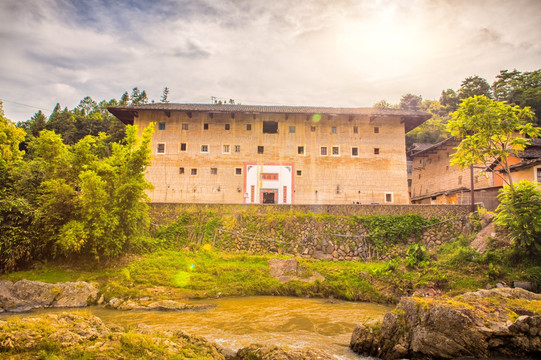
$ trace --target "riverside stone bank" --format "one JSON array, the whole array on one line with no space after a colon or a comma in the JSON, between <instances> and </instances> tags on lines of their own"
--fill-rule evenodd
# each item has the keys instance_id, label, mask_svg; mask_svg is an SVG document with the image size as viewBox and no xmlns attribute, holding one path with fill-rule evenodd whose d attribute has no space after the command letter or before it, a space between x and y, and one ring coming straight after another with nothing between
<instances>
[{"instance_id":1,"label":"riverside stone bank","mask_svg":"<svg viewBox=\"0 0 541 360\"><path fill-rule=\"evenodd\" d=\"M215 248L236 252L289 254L301 257L330 260L357 260L362 261L387 260L401 252L393 249L394 245L408 245L412 243L421 243L430 248L455 239L457 235L468 231L470 227L467 214L470 206L462 205L360 205L308 206L294 205L288 206L204 204L160 204L152 203L151 208L152 223L155 228L174 223L179 224L174 234L169 234L171 240L184 244L212 244ZM398 227L390 232L400 234L399 215L418 215L413 220L423 222L422 226L414 229L407 239L400 239L375 233L361 218L376 215L387 217L387 226ZM429 224L422 219L431 219Z\"/></svg>"}]
</instances>

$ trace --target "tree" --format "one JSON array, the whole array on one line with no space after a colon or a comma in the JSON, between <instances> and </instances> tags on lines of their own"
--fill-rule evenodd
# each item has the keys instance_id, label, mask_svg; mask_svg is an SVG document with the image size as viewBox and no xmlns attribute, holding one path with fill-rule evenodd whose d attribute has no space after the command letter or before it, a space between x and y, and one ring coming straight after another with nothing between
<instances>
[{"instance_id":1,"label":"tree","mask_svg":"<svg viewBox=\"0 0 541 360\"><path fill-rule=\"evenodd\" d=\"M4 115L3 104L0 100L0 167L4 162L6 166L21 159L23 154L23 152L19 150L19 144L25 139L25 130L18 128L8 119Z\"/></svg>"},{"instance_id":2,"label":"tree","mask_svg":"<svg viewBox=\"0 0 541 360\"><path fill-rule=\"evenodd\" d=\"M129 105L129 102L130 98L127 91L122 94L122 95L119 102L118 103L119 106L125 106Z\"/></svg>"},{"instance_id":3,"label":"tree","mask_svg":"<svg viewBox=\"0 0 541 360\"><path fill-rule=\"evenodd\" d=\"M168 98L169 91L168 87L165 87L163 90L162 96L160 101L162 102L160 103L169 103Z\"/></svg>"},{"instance_id":4,"label":"tree","mask_svg":"<svg viewBox=\"0 0 541 360\"><path fill-rule=\"evenodd\" d=\"M389 103L389 102L384 99L379 101L373 105L373 108L380 109L389 109L393 108L393 105Z\"/></svg>"},{"instance_id":5,"label":"tree","mask_svg":"<svg viewBox=\"0 0 541 360\"><path fill-rule=\"evenodd\" d=\"M495 167L501 169L505 175L503 178L513 192L514 188L508 161L509 156L514 155L530 144L530 138L541 136L541 130L533 126L530 122L534 115L528 107L522 108L487 98L486 96L482 95L464 99L457 110L452 114L446 128L450 134L461 141L455 153L451 155L451 164L463 167L481 163L487 167Z\"/></svg>"},{"instance_id":6,"label":"tree","mask_svg":"<svg viewBox=\"0 0 541 360\"><path fill-rule=\"evenodd\" d=\"M496 211L495 223L508 229L516 247L527 255L535 259L539 262L541 255L541 193L536 182L520 181L513 192L509 186L505 186L500 192L498 196L500 203Z\"/></svg>"},{"instance_id":7,"label":"tree","mask_svg":"<svg viewBox=\"0 0 541 360\"><path fill-rule=\"evenodd\" d=\"M455 112L458 107L459 103L459 99L457 93L452 89L448 89L443 91L442 92L439 101L441 105L445 107L447 112L448 113Z\"/></svg>"},{"instance_id":8,"label":"tree","mask_svg":"<svg viewBox=\"0 0 541 360\"><path fill-rule=\"evenodd\" d=\"M409 150L414 143L430 143L434 144L447 138L447 134L445 130L445 124L447 120L447 113L446 108L441 105L437 100L424 100L420 106L420 110L430 113L432 117L419 126L415 128L406 134L406 146Z\"/></svg>"},{"instance_id":9,"label":"tree","mask_svg":"<svg viewBox=\"0 0 541 360\"><path fill-rule=\"evenodd\" d=\"M479 96L483 95L488 98L492 97L490 84L485 79L476 75L467 78L463 81L459 90L458 91L458 95L459 99L464 99L475 96Z\"/></svg>"},{"instance_id":10,"label":"tree","mask_svg":"<svg viewBox=\"0 0 541 360\"><path fill-rule=\"evenodd\" d=\"M400 101L399 108L402 109L407 110L418 111L420 108L422 101L422 97L419 95L415 95L410 93L406 93L408 94L403 95Z\"/></svg>"}]
</instances>

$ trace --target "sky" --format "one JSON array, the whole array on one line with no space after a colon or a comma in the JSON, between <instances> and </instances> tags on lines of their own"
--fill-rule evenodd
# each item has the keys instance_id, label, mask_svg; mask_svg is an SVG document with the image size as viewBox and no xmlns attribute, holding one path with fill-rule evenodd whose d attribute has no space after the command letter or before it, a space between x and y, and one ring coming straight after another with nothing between
<instances>
[{"instance_id":1,"label":"sky","mask_svg":"<svg viewBox=\"0 0 541 360\"><path fill-rule=\"evenodd\" d=\"M537 0L178 0L0 0L0 96L6 116L13 121L25 121L41 108L48 116L57 102L72 109L87 95L97 101L115 99L135 87L146 90L150 100L159 101L164 87L170 88L169 101L183 103L211 103L211 96L244 104L352 107L369 107L383 99L396 105L403 94L412 93L427 99L438 99L443 89L458 89L465 77L479 75L492 83L501 69L532 71L541 67L541 1Z\"/></svg>"}]
</instances>

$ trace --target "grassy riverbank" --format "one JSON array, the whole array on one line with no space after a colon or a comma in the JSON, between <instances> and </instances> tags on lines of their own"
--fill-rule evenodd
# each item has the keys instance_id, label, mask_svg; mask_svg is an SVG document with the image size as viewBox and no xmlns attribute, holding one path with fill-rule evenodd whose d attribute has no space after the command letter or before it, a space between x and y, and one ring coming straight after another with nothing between
<instances>
[{"instance_id":1,"label":"grassy riverbank","mask_svg":"<svg viewBox=\"0 0 541 360\"><path fill-rule=\"evenodd\" d=\"M536 269L523 266L512 266L497 253L491 251L482 256L469 247L469 241L462 239L426 253L427 260L415 265L403 258L395 258L386 262L328 261L299 258L300 279L281 283L269 273L269 260L273 258L285 258L289 256L269 255L254 255L223 252L206 246L189 249L167 249L136 256L125 257L113 263L102 264L83 262L43 264L33 270L4 274L1 279L14 281L24 279L54 282L80 280L99 283L100 288L106 299L118 298L137 299L148 297L155 299L174 299L261 295L284 295L314 297L333 297L346 300L394 303L402 296L434 289L438 292L454 295L502 282L509 284L515 280L534 280L538 273ZM326 279L310 283L302 281L317 272Z\"/></svg>"}]
</instances>

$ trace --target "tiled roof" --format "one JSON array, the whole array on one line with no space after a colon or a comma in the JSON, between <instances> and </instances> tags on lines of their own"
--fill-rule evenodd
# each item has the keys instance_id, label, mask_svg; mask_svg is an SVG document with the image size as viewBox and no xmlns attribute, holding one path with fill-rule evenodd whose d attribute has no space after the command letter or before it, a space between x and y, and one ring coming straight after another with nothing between
<instances>
[{"instance_id":1,"label":"tiled roof","mask_svg":"<svg viewBox=\"0 0 541 360\"><path fill-rule=\"evenodd\" d=\"M125 106L109 107L108 110L126 124L133 123L134 114L139 111L155 110L168 111L202 112L221 113L242 113L255 114L264 113L287 114L303 114L310 115L314 114L331 115L358 115L381 116L397 116L404 117L406 121L406 130L408 131L419 125L431 117L429 113L397 109L361 108L318 107L300 106L278 106L256 105L236 105L214 104L189 104L167 103L161 103L157 104L150 104L131 106Z\"/></svg>"},{"instance_id":2,"label":"tiled roof","mask_svg":"<svg viewBox=\"0 0 541 360\"><path fill-rule=\"evenodd\" d=\"M421 145L418 149L413 147L412 148L409 152L409 156L417 156L425 153L429 151L434 150L443 145L447 145L448 144L452 145L453 143L458 141L452 137L449 138L445 139L435 144L431 144L417 143L413 144Z\"/></svg>"}]
</instances>

